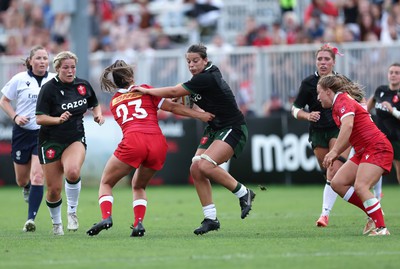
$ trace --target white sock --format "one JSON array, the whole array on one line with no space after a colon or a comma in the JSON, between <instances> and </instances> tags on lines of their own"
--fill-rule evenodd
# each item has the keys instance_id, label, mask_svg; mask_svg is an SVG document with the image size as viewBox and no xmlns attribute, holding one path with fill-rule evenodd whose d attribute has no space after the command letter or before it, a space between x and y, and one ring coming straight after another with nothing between
<instances>
[{"instance_id":1,"label":"white sock","mask_svg":"<svg viewBox=\"0 0 400 269\"><path fill-rule=\"evenodd\" d=\"M247 188L242 184L240 189L236 192L233 194L238 198L240 198L247 194Z\"/></svg>"},{"instance_id":2,"label":"white sock","mask_svg":"<svg viewBox=\"0 0 400 269\"><path fill-rule=\"evenodd\" d=\"M218 217L216 216L217 214L215 204L211 204L206 206L205 206L202 208L203 210L204 217L210 219L214 220Z\"/></svg>"},{"instance_id":3,"label":"white sock","mask_svg":"<svg viewBox=\"0 0 400 269\"><path fill-rule=\"evenodd\" d=\"M75 184L71 184L66 181L65 182L65 190L67 201L67 213L76 213L78 204L79 196L81 189L81 180L80 180Z\"/></svg>"},{"instance_id":4,"label":"white sock","mask_svg":"<svg viewBox=\"0 0 400 269\"><path fill-rule=\"evenodd\" d=\"M142 205L146 207L147 207L147 200L141 199L136 199L138 200L134 200L133 203L133 207L137 206L138 205Z\"/></svg>"},{"instance_id":5,"label":"white sock","mask_svg":"<svg viewBox=\"0 0 400 269\"><path fill-rule=\"evenodd\" d=\"M50 207L49 204L53 204L55 203L51 203L47 201L46 200L52 221L53 224L60 224L62 223L61 214L61 207L62 203L60 201L60 204L58 206L54 207Z\"/></svg>"},{"instance_id":6,"label":"white sock","mask_svg":"<svg viewBox=\"0 0 400 269\"><path fill-rule=\"evenodd\" d=\"M325 185L323 195L322 211L321 215L325 216L325 215L329 216L330 212L332 209L337 197L337 193L332 189L330 185L326 184Z\"/></svg>"},{"instance_id":7,"label":"white sock","mask_svg":"<svg viewBox=\"0 0 400 269\"><path fill-rule=\"evenodd\" d=\"M375 185L373 188L375 199L376 197L379 201L381 200L382 190L382 175L379 180Z\"/></svg>"},{"instance_id":8,"label":"white sock","mask_svg":"<svg viewBox=\"0 0 400 269\"><path fill-rule=\"evenodd\" d=\"M353 186L351 186L343 197L344 200L348 202L351 197L355 191Z\"/></svg>"}]
</instances>

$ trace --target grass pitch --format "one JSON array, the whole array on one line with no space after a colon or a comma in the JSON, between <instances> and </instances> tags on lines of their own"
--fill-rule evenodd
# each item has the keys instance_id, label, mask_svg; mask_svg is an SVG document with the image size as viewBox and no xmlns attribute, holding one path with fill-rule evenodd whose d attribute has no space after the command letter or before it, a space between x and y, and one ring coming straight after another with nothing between
<instances>
[{"instance_id":1,"label":"grass pitch","mask_svg":"<svg viewBox=\"0 0 400 269\"><path fill-rule=\"evenodd\" d=\"M322 185L301 187L269 186L266 192L252 186L257 195L250 215L244 220L240 219L240 209L238 200L229 191L218 186L214 187L214 200L216 204L221 227L219 231L197 236L192 233L203 218L201 207L193 186L171 187L148 187L148 208L144 224L147 233L141 238L131 238L129 227L133 221L132 196L129 187L119 186L114 190L113 227L94 237L87 236L85 231L102 218L97 200L97 187L86 187L82 189L78 211L80 226L78 232L69 232L65 230L65 235L57 237L51 234L51 222L47 207L43 203L36 219L37 229L35 233L23 233L22 228L26 218L27 204L23 201L21 190L16 187L0 187L0 269L17 269L110 268L214 268L302 268L306 269L319 268L398 268L400 259L400 236L399 185L384 185L382 205L385 213L386 223L392 236L373 238L361 235L366 218L360 210L338 198L331 216L329 228L316 228L315 223L321 210ZM63 221L66 228L66 200L64 197L63 210Z\"/></svg>"}]
</instances>

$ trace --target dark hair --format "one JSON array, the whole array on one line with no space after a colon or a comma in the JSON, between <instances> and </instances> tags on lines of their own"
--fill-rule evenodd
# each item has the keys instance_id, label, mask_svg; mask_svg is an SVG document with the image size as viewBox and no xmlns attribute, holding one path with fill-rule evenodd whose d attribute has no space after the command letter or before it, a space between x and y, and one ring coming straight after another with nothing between
<instances>
[{"instance_id":1,"label":"dark hair","mask_svg":"<svg viewBox=\"0 0 400 269\"><path fill-rule=\"evenodd\" d=\"M105 68L100 78L101 87L102 91L114 93L117 88L127 88L130 84L134 82L134 74L133 67L127 64L122 60L116 60L113 64Z\"/></svg>"},{"instance_id":2,"label":"dark hair","mask_svg":"<svg viewBox=\"0 0 400 269\"><path fill-rule=\"evenodd\" d=\"M198 53L202 59L208 58L207 57L207 47L202 44L195 44L197 45L192 45L188 48L187 53Z\"/></svg>"},{"instance_id":3,"label":"dark hair","mask_svg":"<svg viewBox=\"0 0 400 269\"><path fill-rule=\"evenodd\" d=\"M331 75L327 76L321 77L318 83L323 89L331 89L334 93L341 92L346 92L353 98L358 102L360 102L364 99L365 95L365 93L361 85L357 83L355 83L351 81L346 77L342 75Z\"/></svg>"},{"instance_id":4,"label":"dark hair","mask_svg":"<svg viewBox=\"0 0 400 269\"><path fill-rule=\"evenodd\" d=\"M28 70L32 71L32 67L33 68L30 63L30 61L38 50L46 50L43 46L39 45L35 46L30 50L30 52L29 56L25 59L24 64Z\"/></svg>"},{"instance_id":5,"label":"dark hair","mask_svg":"<svg viewBox=\"0 0 400 269\"><path fill-rule=\"evenodd\" d=\"M394 62L396 63L392 63L389 67L389 68L393 66L398 67L400 67L400 63Z\"/></svg>"}]
</instances>

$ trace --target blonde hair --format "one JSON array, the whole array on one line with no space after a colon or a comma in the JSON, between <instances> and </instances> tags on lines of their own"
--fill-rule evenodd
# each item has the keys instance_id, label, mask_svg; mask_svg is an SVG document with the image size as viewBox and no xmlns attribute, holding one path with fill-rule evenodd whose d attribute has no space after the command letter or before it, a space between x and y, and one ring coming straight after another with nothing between
<instances>
[{"instance_id":1,"label":"blonde hair","mask_svg":"<svg viewBox=\"0 0 400 269\"><path fill-rule=\"evenodd\" d=\"M130 85L134 83L134 72L133 67L127 64L122 60L116 60L113 64L105 68L100 78L101 89L106 92L114 93L117 89L122 88L126 88Z\"/></svg>"},{"instance_id":2,"label":"blonde hair","mask_svg":"<svg viewBox=\"0 0 400 269\"><path fill-rule=\"evenodd\" d=\"M53 60L53 66L55 70L58 70L61 65L63 60L70 59L76 60L75 61L75 65L78 61L78 60L77 56L73 53L69 51L63 51L59 53L58 53Z\"/></svg>"},{"instance_id":3,"label":"blonde hair","mask_svg":"<svg viewBox=\"0 0 400 269\"><path fill-rule=\"evenodd\" d=\"M346 77L342 75L331 75L327 76L321 77L318 83L321 87L325 90L329 88L331 90L335 93L340 92L345 92L347 93L358 102L361 102L365 97L365 93L362 86L359 84L351 81Z\"/></svg>"}]
</instances>

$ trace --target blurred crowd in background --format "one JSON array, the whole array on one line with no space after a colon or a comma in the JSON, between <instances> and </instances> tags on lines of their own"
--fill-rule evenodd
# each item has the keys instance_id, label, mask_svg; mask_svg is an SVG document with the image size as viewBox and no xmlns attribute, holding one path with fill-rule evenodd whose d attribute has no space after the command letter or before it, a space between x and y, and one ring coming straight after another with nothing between
<instances>
[{"instance_id":1,"label":"blurred crowd in background","mask_svg":"<svg viewBox=\"0 0 400 269\"><path fill-rule=\"evenodd\" d=\"M275 45L316 44L326 43L363 42L373 41L391 44L400 40L400 0L392 0L245 0L87 0L90 32L89 51L93 53L112 53L130 63L134 64L139 54L150 55L156 50L166 50L186 47L190 44L202 42L208 47L208 53L218 53L212 60L227 74L232 74L230 64L225 64L217 58L230 53L240 46L262 47ZM39 44L47 48L50 53L54 55L60 51L71 49L71 22L75 11L72 6L73 0L0 0L0 55L26 57L33 46ZM296 93L294 88L287 96L287 100L281 100L280 95L273 92L262 108L264 116L270 116L276 113L288 112ZM260 6L261 12L249 12L236 18L235 14L246 11L240 7L251 4ZM241 108L245 114L251 116L252 112ZM239 88L250 88L241 84Z\"/></svg>"},{"instance_id":2,"label":"blurred crowd in background","mask_svg":"<svg viewBox=\"0 0 400 269\"><path fill-rule=\"evenodd\" d=\"M256 14L247 14L245 21L241 22L244 28L233 36L225 36L218 25L223 11L236 1L220 0L89 0L88 14L90 22L90 51L124 51L131 54L152 50L170 49L197 42L212 43L216 46L264 46L288 44L332 42L336 43L377 40L386 43L396 42L400 37L400 4L398 0L303 0L301 8L297 0L264 1L271 2L271 11L280 14L273 14L276 19L268 24L263 22ZM15 55L26 54L33 45L42 44L53 53L69 48L71 40L70 34L71 16L67 7L63 13L53 7L63 1L51 0L1 0L0 5L0 53L6 55ZM279 4L279 9L274 9L273 3Z\"/></svg>"}]
</instances>

